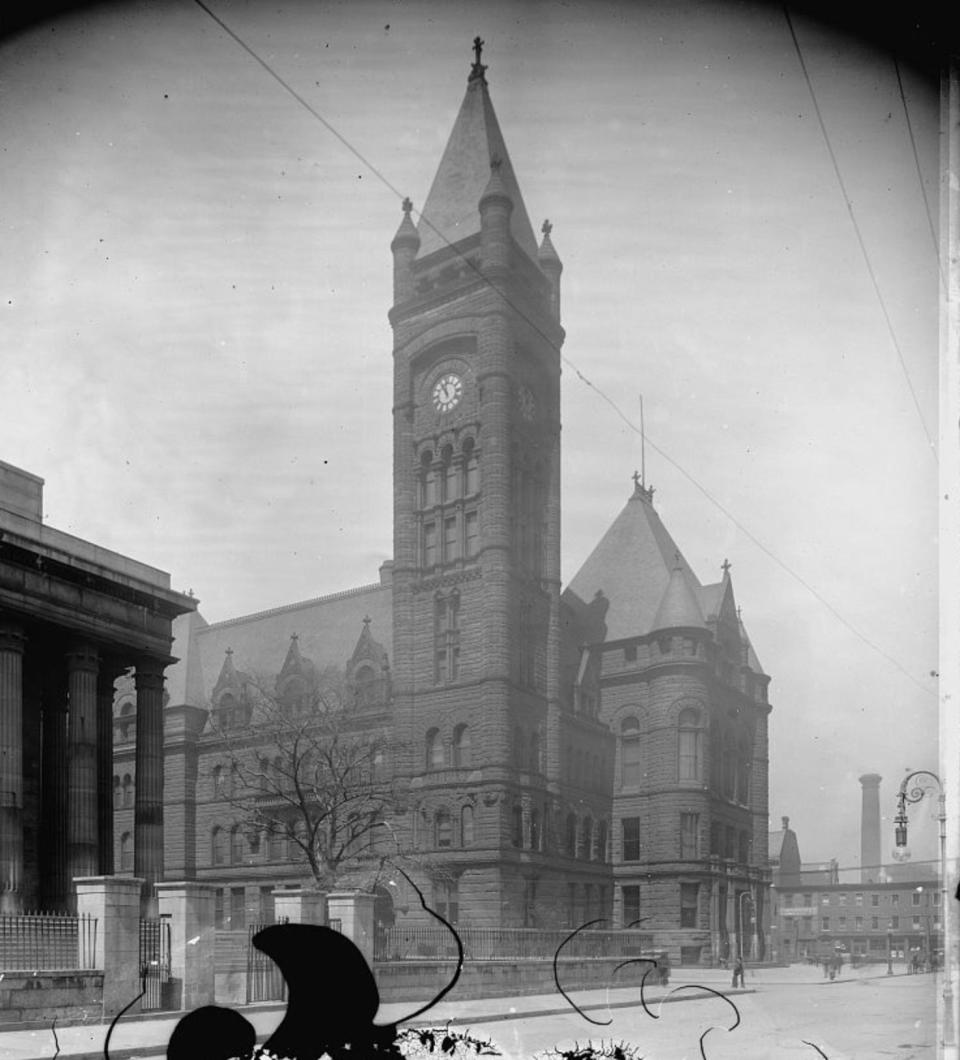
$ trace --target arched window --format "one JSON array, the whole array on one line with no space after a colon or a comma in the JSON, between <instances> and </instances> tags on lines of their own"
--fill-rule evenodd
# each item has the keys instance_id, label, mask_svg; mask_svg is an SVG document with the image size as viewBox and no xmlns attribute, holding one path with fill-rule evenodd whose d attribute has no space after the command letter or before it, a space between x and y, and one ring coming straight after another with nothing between
<instances>
[{"instance_id":1,"label":"arched window","mask_svg":"<svg viewBox=\"0 0 960 1060\"><path fill-rule=\"evenodd\" d=\"M540 751L540 740L538 731L533 731L530 736L529 747L529 768L531 772L541 772Z\"/></svg>"},{"instance_id":2,"label":"arched window","mask_svg":"<svg viewBox=\"0 0 960 1060\"><path fill-rule=\"evenodd\" d=\"M239 865L243 863L243 836L242 831L239 825L234 825L231 830L230 835L230 860L232 865Z\"/></svg>"},{"instance_id":3,"label":"arched window","mask_svg":"<svg viewBox=\"0 0 960 1060\"><path fill-rule=\"evenodd\" d=\"M226 862L226 838L224 832L219 826L215 826L212 831L211 836L211 842L212 862L214 866L223 866Z\"/></svg>"},{"instance_id":4,"label":"arched window","mask_svg":"<svg viewBox=\"0 0 960 1060\"><path fill-rule=\"evenodd\" d=\"M123 780L122 789L123 787L123 807L128 808L134 805L134 789L133 782L129 774L125 774Z\"/></svg>"},{"instance_id":5,"label":"arched window","mask_svg":"<svg viewBox=\"0 0 960 1060\"><path fill-rule=\"evenodd\" d=\"M371 761L371 780L379 780L383 778L385 765L385 754L382 748L378 748L374 750Z\"/></svg>"},{"instance_id":6,"label":"arched window","mask_svg":"<svg viewBox=\"0 0 960 1060\"><path fill-rule=\"evenodd\" d=\"M541 823L540 812L536 809L532 809L530 816L530 845L531 849L538 851L542 849L542 842Z\"/></svg>"},{"instance_id":7,"label":"arched window","mask_svg":"<svg viewBox=\"0 0 960 1060\"><path fill-rule=\"evenodd\" d=\"M467 724L460 724L455 728L453 738L453 764L455 768L465 767L471 765L471 747L469 730Z\"/></svg>"},{"instance_id":8,"label":"arched window","mask_svg":"<svg viewBox=\"0 0 960 1060\"><path fill-rule=\"evenodd\" d=\"M122 804L122 795L120 777L115 775L113 778L113 804L115 809L120 808Z\"/></svg>"},{"instance_id":9,"label":"arched window","mask_svg":"<svg viewBox=\"0 0 960 1060\"><path fill-rule=\"evenodd\" d=\"M470 805L465 805L461 812L461 845L465 847L472 845L475 837L474 826L474 808Z\"/></svg>"},{"instance_id":10,"label":"arched window","mask_svg":"<svg viewBox=\"0 0 960 1060\"><path fill-rule=\"evenodd\" d=\"M596 855L596 859L602 862L607 862L607 846L608 826L606 820L602 820L598 822Z\"/></svg>"},{"instance_id":11,"label":"arched window","mask_svg":"<svg viewBox=\"0 0 960 1060\"><path fill-rule=\"evenodd\" d=\"M432 507L437 503L438 497L436 472L433 467L433 452L427 449L421 455L420 490L420 508L427 508Z\"/></svg>"},{"instance_id":12,"label":"arched window","mask_svg":"<svg viewBox=\"0 0 960 1060\"><path fill-rule=\"evenodd\" d=\"M238 764L235 762L231 764L228 782L228 795L232 797L239 794L241 787L241 781Z\"/></svg>"},{"instance_id":13,"label":"arched window","mask_svg":"<svg viewBox=\"0 0 960 1060\"><path fill-rule=\"evenodd\" d=\"M739 836L738 861L744 865L748 864L750 860L751 846L751 839L749 833L742 831Z\"/></svg>"},{"instance_id":14,"label":"arched window","mask_svg":"<svg viewBox=\"0 0 960 1060\"><path fill-rule=\"evenodd\" d=\"M248 835L248 850L249 854L254 856L259 854L261 846L260 834L252 829Z\"/></svg>"},{"instance_id":15,"label":"arched window","mask_svg":"<svg viewBox=\"0 0 960 1060\"><path fill-rule=\"evenodd\" d=\"M523 822L522 807L518 804L513 806L512 810L511 831L511 837L512 845L517 848L522 848L523 844Z\"/></svg>"},{"instance_id":16,"label":"arched window","mask_svg":"<svg viewBox=\"0 0 960 1060\"><path fill-rule=\"evenodd\" d=\"M460 475L460 469L457 462L453 458L453 451L451 446L447 445L442 450L441 457L443 472L443 501L448 502L457 499L460 495L459 481Z\"/></svg>"},{"instance_id":17,"label":"arched window","mask_svg":"<svg viewBox=\"0 0 960 1060\"><path fill-rule=\"evenodd\" d=\"M463 442L465 486L464 492L467 497L472 496L479 492L480 483L479 464L473 440L468 438Z\"/></svg>"},{"instance_id":18,"label":"arched window","mask_svg":"<svg viewBox=\"0 0 960 1060\"><path fill-rule=\"evenodd\" d=\"M444 766L444 751L438 728L432 728L427 732L426 737L425 749L426 755L426 767L428 770L433 769L442 769Z\"/></svg>"},{"instance_id":19,"label":"arched window","mask_svg":"<svg viewBox=\"0 0 960 1060\"><path fill-rule=\"evenodd\" d=\"M698 710L686 708L680 712L678 720L678 777L679 781L700 781L702 777L702 735L699 727L700 717Z\"/></svg>"},{"instance_id":20,"label":"arched window","mask_svg":"<svg viewBox=\"0 0 960 1060\"><path fill-rule=\"evenodd\" d=\"M224 792L224 774L222 765L217 765L212 769L213 791L215 797L220 797Z\"/></svg>"},{"instance_id":21,"label":"arched window","mask_svg":"<svg viewBox=\"0 0 960 1060\"><path fill-rule=\"evenodd\" d=\"M577 825L575 813L570 812L566 819L565 849L568 856L576 856Z\"/></svg>"},{"instance_id":22,"label":"arched window","mask_svg":"<svg viewBox=\"0 0 960 1060\"><path fill-rule=\"evenodd\" d=\"M435 818L435 844L438 849L449 848L453 846L453 824L451 816L447 809L443 808L437 811Z\"/></svg>"},{"instance_id":23,"label":"arched window","mask_svg":"<svg viewBox=\"0 0 960 1060\"><path fill-rule=\"evenodd\" d=\"M375 671L371 665L362 665L354 672L354 680L356 696L356 702L358 706L372 706L378 701L377 676Z\"/></svg>"},{"instance_id":24,"label":"arched window","mask_svg":"<svg viewBox=\"0 0 960 1060\"><path fill-rule=\"evenodd\" d=\"M131 872L134 866L133 851L133 846L131 833L127 832L122 834L120 841L120 872Z\"/></svg>"},{"instance_id":25,"label":"arched window","mask_svg":"<svg viewBox=\"0 0 960 1060\"><path fill-rule=\"evenodd\" d=\"M582 844L581 857L587 860L591 859L592 855L593 827L592 818L588 817L583 821L582 830Z\"/></svg>"},{"instance_id":26,"label":"arched window","mask_svg":"<svg viewBox=\"0 0 960 1060\"><path fill-rule=\"evenodd\" d=\"M748 742L745 736L739 740L737 752L737 770L736 801L745 805L749 804L750 796L750 785L751 757Z\"/></svg>"},{"instance_id":27,"label":"arched window","mask_svg":"<svg viewBox=\"0 0 960 1060\"><path fill-rule=\"evenodd\" d=\"M516 764L520 769L525 767L524 747L525 743L524 732L521 726L514 726L514 737L513 756Z\"/></svg>"},{"instance_id":28,"label":"arched window","mask_svg":"<svg viewBox=\"0 0 960 1060\"><path fill-rule=\"evenodd\" d=\"M725 798L734 799L736 792L736 752L732 736L729 731L724 734L722 754L722 794Z\"/></svg>"},{"instance_id":29,"label":"arched window","mask_svg":"<svg viewBox=\"0 0 960 1060\"><path fill-rule=\"evenodd\" d=\"M634 716L627 716L621 723L621 786L626 788L639 786L641 782L640 761L640 727L638 718Z\"/></svg>"}]
</instances>

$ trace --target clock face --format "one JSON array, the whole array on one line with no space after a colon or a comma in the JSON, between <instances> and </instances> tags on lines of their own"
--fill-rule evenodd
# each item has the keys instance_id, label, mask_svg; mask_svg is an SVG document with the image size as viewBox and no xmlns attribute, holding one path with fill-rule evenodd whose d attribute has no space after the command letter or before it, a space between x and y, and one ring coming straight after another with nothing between
<instances>
[{"instance_id":1,"label":"clock face","mask_svg":"<svg viewBox=\"0 0 960 1060\"><path fill-rule=\"evenodd\" d=\"M529 421L533 420L536 414L536 400L531 390L525 386L520 386L518 393L518 405L520 413L525 419Z\"/></svg>"},{"instance_id":2,"label":"clock face","mask_svg":"<svg viewBox=\"0 0 960 1060\"><path fill-rule=\"evenodd\" d=\"M432 398L436 409L442 413L451 411L459 404L463 391L463 383L459 376L453 373L447 373L440 377L434 385L432 391Z\"/></svg>"}]
</instances>

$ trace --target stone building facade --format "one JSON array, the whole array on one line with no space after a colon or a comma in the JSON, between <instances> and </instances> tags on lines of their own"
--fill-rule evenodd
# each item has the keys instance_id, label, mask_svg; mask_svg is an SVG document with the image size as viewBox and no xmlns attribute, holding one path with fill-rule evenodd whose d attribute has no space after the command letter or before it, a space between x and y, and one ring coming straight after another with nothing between
<instances>
[{"instance_id":1,"label":"stone building facade","mask_svg":"<svg viewBox=\"0 0 960 1060\"><path fill-rule=\"evenodd\" d=\"M114 863L112 774L114 681L121 673L129 674L130 701L140 723L131 750L141 783L128 791L129 868L145 881L144 902L148 911L164 868L163 705L165 668L174 661L170 653L173 620L195 610L195 601L171 590L168 574L45 525L42 512L42 479L0 461L0 913L13 914L31 910L61 911L75 909L74 879L112 873Z\"/></svg>"},{"instance_id":2,"label":"stone building facade","mask_svg":"<svg viewBox=\"0 0 960 1060\"><path fill-rule=\"evenodd\" d=\"M659 520L650 490L638 481L626 507L564 593L560 575L560 348L560 263L548 222L534 235L478 57L418 225L408 201L393 241L394 439L394 555L374 585L208 626L197 613L179 621L166 717L167 816L183 825L167 832L167 873L215 882L222 924L269 914L271 887L304 878L288 850L244 835L228 800L219 796L213 772L224 760L216 719L243 699L243 674L282 675L294 643L308 676L331 664L345 671L360 725L375 720L389 736L391 777L398 802L390 834L419 864L433 904L462 925L552 927L602 918L608 927L638 923L679 956L707 961L727 952L749 907L751 925L763 924L766 888L768 684L737 613L729 568L715 584L702 585ZM136 789L128 690L116 704L116 856L121 867L129 863L129 789ZM752 954L764 953L763 931L744 927ZM369 850L357 858L358 879L378 853ZM394 916L416 907L397 891Z\"/></svg>"}]
</instances>

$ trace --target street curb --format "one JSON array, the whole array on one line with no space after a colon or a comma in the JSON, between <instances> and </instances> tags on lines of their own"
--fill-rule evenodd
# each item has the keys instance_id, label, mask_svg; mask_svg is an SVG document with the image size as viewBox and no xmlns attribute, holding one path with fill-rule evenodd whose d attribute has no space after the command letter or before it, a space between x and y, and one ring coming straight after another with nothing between
<instances>
[{"instance_id":1,"label":"street curb","mask_svg":"<svg viewBox=\"0 0 960 1060\"><path fill-rule=\"evenodd\" d=\"M471 1018L454 1017L447 1021L427 1020L422 1019L402 1024L411 1027L431 1027L452 1025L465 1026L528 1018L544 1017L567 1014L572 1010L570 1006L548 1009L535 1009L503 1013L481 1014ZM155 1043L147 1045L111 1048L109 1055L110 1060L142 1060L164 1056L167 1043ZM716 996L708 990L701 994L654 996L646 1000L648 1005L663 1003L700 1000ZM581 1011L638 1007L641 1003L639 998L633 1000L579 1005ZM67 1053L62 1051L57 1054L57 1060L104 1060L103 1048L93 1051ZM748 988L725 991L724 996L756 993L755 989ZM262 1045L270 1034L259 1034L256 1043ZM258 1007L257 1011L272 1010ZM179 1017L185 1013L170 1014Z\"/></svg>"}]
</instances>

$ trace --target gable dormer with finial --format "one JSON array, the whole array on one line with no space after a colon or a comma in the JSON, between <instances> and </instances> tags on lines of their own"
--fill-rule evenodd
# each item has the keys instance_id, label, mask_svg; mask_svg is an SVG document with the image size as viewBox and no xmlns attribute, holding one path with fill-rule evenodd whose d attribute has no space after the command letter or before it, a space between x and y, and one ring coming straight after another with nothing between
<instances>
[{"instance_id":1,"label":"gable dormer with finial","mask_svg":"<svg viewBox=\"0 0 960 1060\"><path fill-rule=\"evenodd\" d=\"M390 696L390 669L388 655L385 648L372 635L370 617L364 617L362 630L346 670L346 683L348 695L353 706L360 708L384 707L388 704Z\"/></svg>"},{"instance_id":2,"label":"gable dormer with finial","mask_svg":"<svg viewBox=\"0 0 960 1060\"><path fill-rule=\"evenodd\" d=\"M235 667L232 648L227 647L218 678L211 693L212 715L212 723L222 730L237 728L250 723L253 706L253 682L251 676Z\"/></svg>"}]
</instances>

